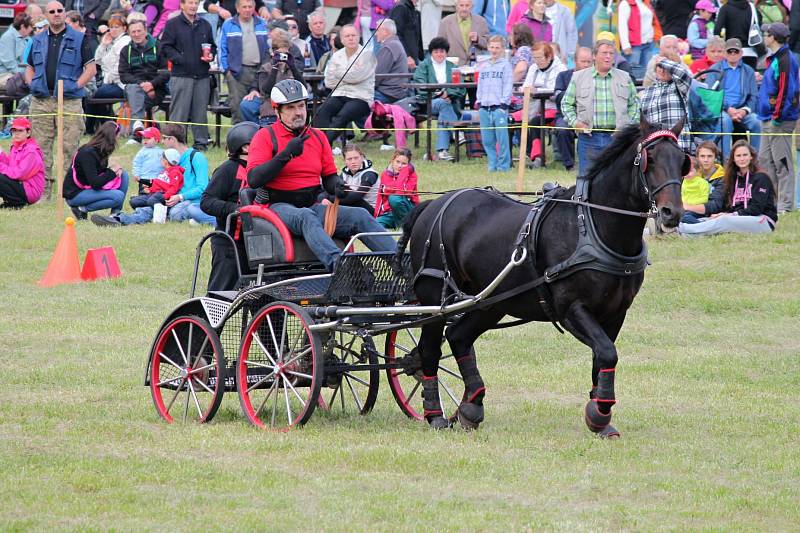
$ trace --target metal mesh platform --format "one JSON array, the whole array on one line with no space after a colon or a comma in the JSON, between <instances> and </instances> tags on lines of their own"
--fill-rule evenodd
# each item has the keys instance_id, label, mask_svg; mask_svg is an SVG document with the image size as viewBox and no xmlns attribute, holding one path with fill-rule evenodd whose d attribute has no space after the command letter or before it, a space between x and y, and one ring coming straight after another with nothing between
<instances>
[{"instance_id":1,"label":"metal mesh platform","mask_svg":"<svg viewBox=\"0 0 800 533\"><path fill-rule=\"evenodd\" d=\"M391 252L370 252L343 255L330 282L326 296L326 301L333 304L376 303L393 303L413 299L412 274L409 254L404 254L399 269L394 263L395 254Z\"/></svg>"}]
</instances>

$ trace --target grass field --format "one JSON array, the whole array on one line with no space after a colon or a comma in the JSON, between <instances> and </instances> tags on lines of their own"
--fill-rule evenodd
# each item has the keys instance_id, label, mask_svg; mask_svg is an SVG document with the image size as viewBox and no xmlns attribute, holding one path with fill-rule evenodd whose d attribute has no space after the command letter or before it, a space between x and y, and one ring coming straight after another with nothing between
<instances>
[{"instance_id":1,"label":"grass field","mask_svg":"<svg viewBox=\"0 0 800 533\"><path fill-rule=\"evenodd\" d=\"M166 313L187 297L196 242L206 230L184 224L111 229L80 223L77 230L81 258L88 248L113 245L124 274L120 279L45 289L36 287L63 228L51 202L18 212L0 211L0 361L3 378L0 407L0 530L457 530L800 530L800 214L782 217L777 232L762 236L726 236L693 240L672 237L649 240L652 264L621 334L614 423L623 435L618 441L601 441L587 430L581 417L590 384L590 351L570 336L561 336L547 323L489 333L477 343L478 359L487 387L486 420L478 432L432 432L400 413L384 380L375 411L366 416L335 416L317 411L305 428L284 434L256 431L242 418L236 394L227 395L215 420L207 426L166 425L157 416L142 378L150 343ZM487 177L483 160L454 164L420 163L421 188L431 190L489 184L508 190L514 188L515 173ZM562 169L527 173L526 187L533 188L548 180L573 181ZM379 168L386 164L387 155L370 149ZM222 152L212 150L212 168L222 160ZM120 156L127 163L135 152L126 146Z\"/></svg>"}]
</instances>

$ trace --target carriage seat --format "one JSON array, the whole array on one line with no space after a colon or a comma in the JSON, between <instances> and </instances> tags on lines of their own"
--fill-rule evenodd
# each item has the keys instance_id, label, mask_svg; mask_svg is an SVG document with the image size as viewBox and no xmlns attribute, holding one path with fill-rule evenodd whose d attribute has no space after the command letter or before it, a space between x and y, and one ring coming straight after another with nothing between
<instances>
[{"instance_id":1,"label":"carriage seat","mask_svg":"<svg viewBox=\"0 0 800 533\"><path fill-rule=\"evenodd\" d=\"M255 204L256 190L251 188L244 188L240 190L240 205L239 212L241 217L243 238L249 267L256 270L260 264L270 265L292 263L319 263L320 261L301 237L293 235L285 224L268 205ZM336 245L343 249L346 243L334 238Z\"/></svg>"}]
</instances>

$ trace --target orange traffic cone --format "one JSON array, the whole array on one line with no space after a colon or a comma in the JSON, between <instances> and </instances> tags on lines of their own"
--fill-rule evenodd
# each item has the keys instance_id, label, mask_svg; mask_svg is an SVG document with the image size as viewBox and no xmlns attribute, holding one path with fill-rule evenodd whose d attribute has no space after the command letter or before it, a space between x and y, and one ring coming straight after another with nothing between
<instances>
[{"instance_id":1,"label":"orange traffic cone","mask_svg":"<svg viewBox=\"0 0 800 533\"><path fill-rule=\"evenodd\" d=\"M79 282L81 278L80 266L75 228L75 219L69 216L65 221L65 228L55 250L44 276L39 280L38 285L44 287L51 287L61 284Z\"/></svg>"}]
</instances>

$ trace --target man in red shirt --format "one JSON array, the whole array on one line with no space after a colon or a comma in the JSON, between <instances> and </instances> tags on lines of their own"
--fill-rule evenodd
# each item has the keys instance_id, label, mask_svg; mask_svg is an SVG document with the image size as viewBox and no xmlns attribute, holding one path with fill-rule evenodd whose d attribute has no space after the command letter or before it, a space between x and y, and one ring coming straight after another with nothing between
<instances>
[{"instance_id":1,"label":"man in red shirt","mask_svg":"<svg viewBox=\"0 0 800 533\"><path fill-rule=\"evenodd\" d=\"M247 168L249 186L258 190L256 203L268 204L293 234L301 236L330 272L342 252L324 230L323 226L328 200L317 201L324 188L329 194L344 195L348 192L339 178L330 145L325 135L307 124L307 107L308 93L304 85L297 80L287 79L276 83L269 96L277 109L278 121L258 131L251 141ZM345 239L362 232L384 233L385 229L363 208L339 206L334 236ZM387 235L373 235L362 238L363 242L373 251L394 251L396 247L394 239Z\"/></svg>"}]
</instances>

